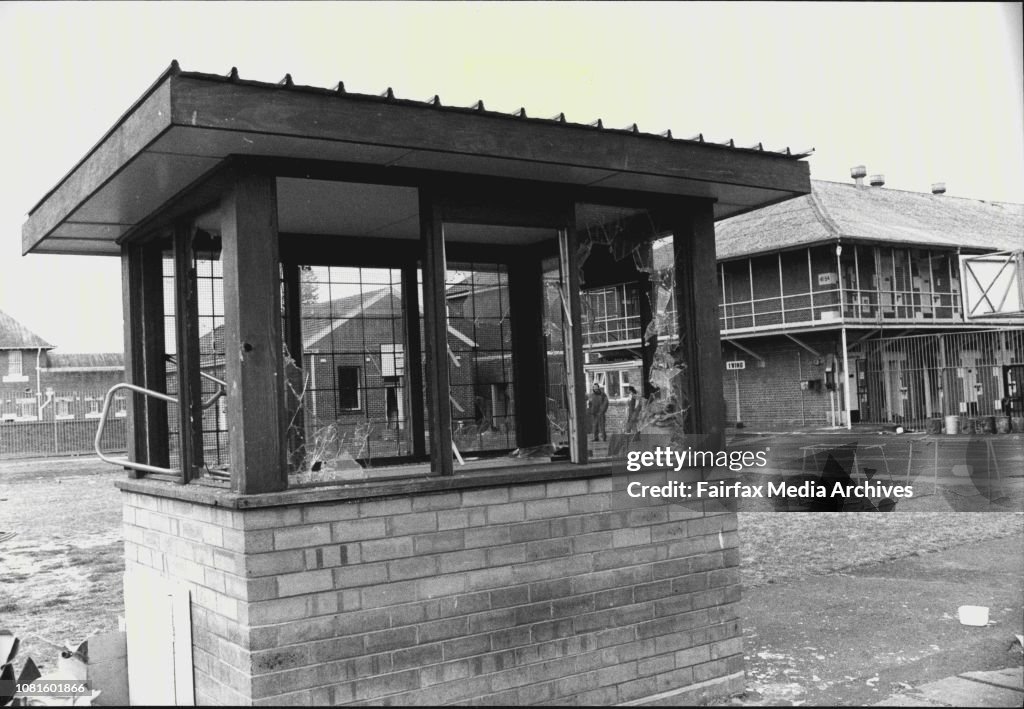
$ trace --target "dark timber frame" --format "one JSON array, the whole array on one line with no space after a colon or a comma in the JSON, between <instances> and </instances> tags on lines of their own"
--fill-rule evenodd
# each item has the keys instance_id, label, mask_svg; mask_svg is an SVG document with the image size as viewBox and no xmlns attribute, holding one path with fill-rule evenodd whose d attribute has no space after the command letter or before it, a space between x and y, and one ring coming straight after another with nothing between
<instances>
[{"instance_id":1,"label":"dark timber frame","mask_svg":"<svg viewBox=\"0 0 1024 709\"><path fill-rule=\"evenodd\" d=\"M646 210L659 234L673 234L680 343L692 429L721 442L722 428L713 221L810 192L808 171L800 156L643 134L638 129L616 130L475 109L326 90L186 72L172 64L88 155L33 208L21 234L25 252L121 254L123 271L127 374L132 382L156 391L166 390L161 262L169 243L175 266L177 413L153 398L132 396L130 458L168 468L167 416L177 415L181 435L182 483L220 484L205 473L193 241L199 228L219 228L223 271L225 358L232 491L240 495L275 494L287 488L288 450L301 443L301 434L289 441L282 343L302 367L298 265L344 265L401 269L407 362L426 361L426 378L415 365L407 368L413 458L429 455L438 480L453 476L445 288L446 262L498 263L507 266L513 319L512 340L518 446L543 441L540 386L546 352L539 346L541 259L558 255L565 306L564 337L573 464L587 463L580 288L590 287L580 266L576 207L582 203ZM340 218L314 234L303 233L302 220L278 225L281 180L291 180L292 195L319 180L416 190L418 226L384 238ZM537 245L445 240L446 223L550 229L558 237ZM418 318L417 268L423 272L423 333ZM642 343L646 381L657 342ZM641 298L641 327L652 319L648 298ZM647 274L631 274L649 291Z\"/></svg>"},{"instance_id":2,"label":"dark timber frame","mask_svg":"<svg viewBox=\"0 0 1024 709\"><path fill-rule=\"evenodd\" d=\"M545 443L543 378L545 352L536 332L542 328L541 259L558 253L566 308L564 340L570 407L570 458L576 464L588 463L581 301L582 274L572 192L521 181L497 198L483 179L468 194L461 178L439 185L419 186L420 240L404 242L358 237L278 233L275 176L264 161L238 161L195 189L194 210L177 214L170 224L175 268L179 387L183 461L189 461L179 482L188 482L202 473L202 420L191 244L198 205L208 212L210 195L220 189L219 211L224 276L226 373L231 424L231 489L242 494L274 493L287 489L287 451L302 442L286 438L287 407L283 386L267 387L265 381L285 382L281 342L301 368L303 351L299 313L299 264L352 265L401 269L408 362L425 357L427 377L423 381L418 367L408 366L413 458L424 458L429 427L431 469L435 476L454 475L452 450L441 442L452 440L447 344L445 273L448 260L506 264L508 268L513 352L518 447ZM723 430L717 348L718 324L713 308L703 306L705 293L715 293L713 202L623 193L612 204L648 207L659 232L674 235L678 329L682 335L678 357L687 364L683 385L690 406L690 428L720 443ZM125 246L126 313L142 327L126 327L131 378L154 389L162 379L162 338L160 284L160 240L141 237ZM444 241L445 223L531 226L551 229L556 242L524 248ZM133 408L132 460L166 462L166 422L161 433L161 402L147 398ZM417 269L422 267L425 352L421 353ZM657 340L644 343L645 395L651 394L647 377ZM641 298L641 328L652 319L647 297ZM645 292L651 287L646 272L634 273ZM354 168L343 172L349 181L361 172ZM154 225L154 234L165 233L168 227ZM284 300L280 301L279 281L283 276Z\"/></svg>"},{"instance_id":3,"label":"dark timber frame","mask_svg":"<svg viewBox=\"0 0 1024 709\"><path fill-rule=\"evenodd\" d=\"M518 447L544 443L544 391L536 384L544 375L544 349L536 334L542 326L541 259L557 250L566 305L564 338L570 408L570 458L575 463L587 463L585 392L580 294L582 286L574 203L566 192L552 196L538 185L526 185L512 196L488 197L486 189L466 196L460 179L445 189L419 188L420 240L396 249L393 242L359 237L278 234L274 178L265 164L241 161L215 179L223 185L220 212L225 305L225 342L231 434L232 489L243 494L279 492L287 487L287 451L302 441L287 441L284 388L267 388L266 380L284 382L281 341L301 368L303 350L298 310L300 288L298 264L352 265L401 268L409 363L425 355L427 378L423 381L418 367L408 366L413 457L426 455L427 423L432 441L451 441L451 410L447 403L448 380L445 274L449 253L454 260L507 264L509 271L513 351ZM684 334L679 355L688 365L684 383L692 428L720 441L723 415L718 395L717 349L701 345L718 339L718 324L712 309L699 306L705 293L714 293L714 249L711 201L620 195L619 203L650 206L657 223L674 237L678 331ZM177 215L171 225L175 273L181 432L184 467L181 482L189 482L202 472L202 419L191 242L195 231L191 215ZM142 239L125 247L126 311L139 328L126 327L131 378L154 389L163 377L159 240ZM558 244L521 248L444 242L445 223L477 223L551 228ZM132 459L158 464L166 459L166 414L162 402L146 398L133 409ZM450 448L442 444L431 446L431 469L436 476L455 474ZM417 267L423 268L424 352L420 352ZM644 343L645 380L657 341ZM641 298L641 327L651 320L649 299ZM195 203L207 205L211 187L200 185ZM284 303L279 302L279 263L284 286ZM650 287L645 273L636 276L646 290ZM430 416L423 420L424 394ZM285 307L284 330L278 316Z\"/></svg>"}]
</instances>

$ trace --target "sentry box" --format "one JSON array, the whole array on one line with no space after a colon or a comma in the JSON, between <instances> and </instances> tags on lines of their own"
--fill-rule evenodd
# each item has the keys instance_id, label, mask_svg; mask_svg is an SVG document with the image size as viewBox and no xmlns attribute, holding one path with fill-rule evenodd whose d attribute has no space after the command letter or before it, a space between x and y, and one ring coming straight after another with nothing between
<instances>
[{"instance_id":1,"label":"sentry box","mask_svg":"<svg viewBox=\"0 0 1024 709\"><path fill-rule=\"evenodd\" d=\"M635 386L648 403L633 429L668 420L721 446L723 421L714 228L718 219L810 192L805 156L621 129L470 107L313 87L181 71L175 62L31 213L22 233L25 253L110 255L122 260L130 432L128 460L102 455L123 467L126 600L132 701L216 704L295 704L492 702L608 704L669 697L684 703L742 688L736 514L660 506L638 514L611 509L610 443L590 437L593 390L584 363L606 361L614 343L642 336L643 371ZM625 425L608 418L613 440Z\"/></svg>"}]
</instances>

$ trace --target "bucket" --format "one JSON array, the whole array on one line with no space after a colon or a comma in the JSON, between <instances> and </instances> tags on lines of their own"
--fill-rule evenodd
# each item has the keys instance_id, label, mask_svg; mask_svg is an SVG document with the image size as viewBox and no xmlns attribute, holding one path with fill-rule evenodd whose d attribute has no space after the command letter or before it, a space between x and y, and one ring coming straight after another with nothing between
<instances>
[{"instance_id":1,"label":"bucket","mask_svg":"<svg viewBox=\"0 0 1024 709\"><path fill-rule=\"evenodd\" d=\"M995 433L995 416L981 416L975 419L975 433L980 434L988 434Z\"/></svg>"},{"instance_id":2,"label":"bucket","mask_svg":"<svg viewBox=\"0 0 1024 709\"><path fill-rule=\"evenodd\" d=\"M960 430L960 417L956 415L950 415L945 417L945 434L950 435L958 434Z\"/></svg>"},{"instance_id":3,"label":"bucket","mask_svg":"<svg viewBox=\"0 0 1024 709\"><path fill-rule=\"evenodd\" d=\"M974 606L965 605L958 608L958 614L959 620L962 625L975 626L987 626L989 618L989 611L988 607Z\"/></svg>"},{"instance_id":4,"label":"bucket","mask_svg":"<svg viewBox=\"0 0 1024 709\"><path fill-rule=\"evenodd\" d=\"M995 419L996 432L1002 434L1007 434L1011 432L1010 417L1008 416L997 416Z\"/></svg>"}]
</instances>

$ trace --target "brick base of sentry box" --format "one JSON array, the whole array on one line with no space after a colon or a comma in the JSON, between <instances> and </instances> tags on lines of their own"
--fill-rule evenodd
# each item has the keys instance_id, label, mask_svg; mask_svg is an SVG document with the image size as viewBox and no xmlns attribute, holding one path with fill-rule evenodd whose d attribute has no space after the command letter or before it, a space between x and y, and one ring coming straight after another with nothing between
<instances>
[{"instance_id":1,"label":"brick base of sentry box","mask_svg":"<svg viewBox=\"0 0 1024 709\"><path fill-rule=\"evenodd\" d=\"M256 509L233 509L124 491L127 565L145 564L191 587L195 694L199 704L316 705L332 704L549 703L603 704L688 701L692 697L725 696L742 690L742 641L737 605L740 595L736 513L674 505L614 510L609 477L333 502L314 502Z\"/></svg>"}]
</instances>

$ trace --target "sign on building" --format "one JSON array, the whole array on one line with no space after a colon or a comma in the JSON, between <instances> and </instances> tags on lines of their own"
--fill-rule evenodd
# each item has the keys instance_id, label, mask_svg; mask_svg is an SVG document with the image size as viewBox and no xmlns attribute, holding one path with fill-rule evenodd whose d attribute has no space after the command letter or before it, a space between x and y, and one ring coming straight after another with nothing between
<instances>
[{"instance_id":1,"label":"sign on building","mask_svg":"<svg viewBox=\"0 0 1024 709\"><path fill-rule=\"evenodd\" d=\"M726 370L741 370L745 369L745 360L735 360L733 361L726 361Z\"/></svg>"}]
</instances>

